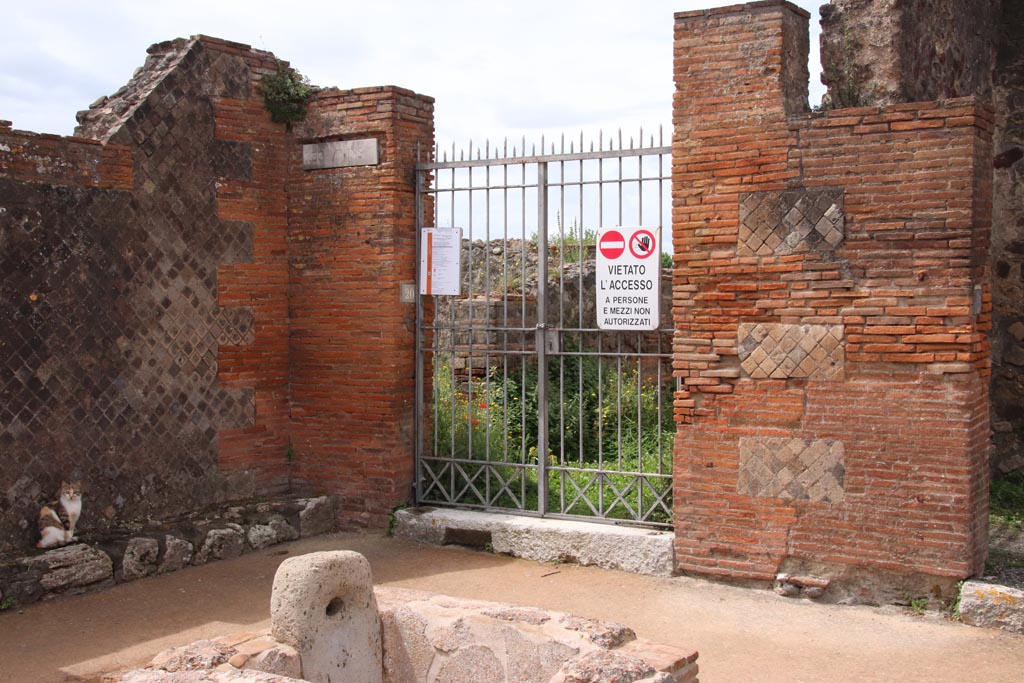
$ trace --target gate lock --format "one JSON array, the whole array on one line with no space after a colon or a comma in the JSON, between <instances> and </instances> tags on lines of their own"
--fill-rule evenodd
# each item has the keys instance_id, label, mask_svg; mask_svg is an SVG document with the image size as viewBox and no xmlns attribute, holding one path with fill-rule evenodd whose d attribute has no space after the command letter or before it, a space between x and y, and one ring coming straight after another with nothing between
<instances>
[{"instance_id":1,"label":"gate lock","mask_svg":"<svg viewBox=\"0 0 1024 683\"><path fill-rule=\"evenodd\" d=\"M545 324L538 324L537 328L539 340L543 343L543 348L547 354L558 354L560 351L560 329L552 327Z\"/></svg>"}]
</instances>

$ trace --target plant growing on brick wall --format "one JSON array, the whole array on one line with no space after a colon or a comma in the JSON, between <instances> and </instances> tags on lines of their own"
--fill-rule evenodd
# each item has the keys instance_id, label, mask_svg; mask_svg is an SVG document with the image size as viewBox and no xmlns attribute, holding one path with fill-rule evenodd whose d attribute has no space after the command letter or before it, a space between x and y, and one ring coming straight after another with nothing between
<instances>
[{"instance_id":1,"label":"plant growing on brick wall","mask_svg":"<svg viewBox=\"0 0 1024 683\"><path fill-rule=\"evenodd\" d=\"M275 122L288 124L304 119L306 112L306 104L313 91L308 79L282 61L276 61L277 69L275 73L266 75L261 79L260 90L264 97L265 107L271 114L271 118Z\"/></svg>"}]
</instances>

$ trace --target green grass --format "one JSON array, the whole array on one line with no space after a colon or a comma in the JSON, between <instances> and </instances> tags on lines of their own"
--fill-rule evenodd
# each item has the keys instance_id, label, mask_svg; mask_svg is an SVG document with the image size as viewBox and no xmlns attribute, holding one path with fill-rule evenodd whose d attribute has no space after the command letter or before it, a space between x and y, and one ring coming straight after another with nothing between
<instances>
[{"instance_id":1,"label":"green grass","mask_svg":"<svg viewBox=\"0 0 1024 683\"><path fill-rule=\"evenodd\" d=\"M631 473L616 473L614 462L598 471L598 464L587 464L561 470L558 465L548 471L548 511L580 516L622 520L641 520L664 524L671 523L671 477L637 477ZM499 463L462 465L462 473L456 479L456 490L462 493L457 503L472 505L484 504L477 495L491 493L485 504L490 507L539 511L539 469L535 467L515 467ZM464 486L471 480L475 486L475 491ZM512 493L501 489L505 485Z\"/></svg>"},{"instance_id":2,"label":"green grass","mask_svg":"<svg viewBox=\"0 0 1024 683\"><path fill-rule=\"evenodd\" d=\"M1017 471L993 480L990 489L990 520L993 527L1004 527L1016 530L1024 529L1024 471Z\"/></svg>"},{"instance_id":3,"label":"green grass","mask_svg":"<svg viewBox=\"0 0 1024 683\"><path fill-rule=\"evenodd\" d=\"M1011 537L1024 531L1024 472L1017 471L995 479L990 484L990 526L993 532L1008 530ZM1005 571L1024 569L1024 556L1002 550L992 549L986 562L986 574L1000 574Z\"/></svg>"},{"instance_id":4,"label":"green grass","mask_svg":"<svg viewBox=\"0 0 1024 683\"><path fill-rule=\"evenodd\" d=\"M998 550L990 550L985 567L985 574L999 574L1006 570L1024 569L1024 558L1016 554Z\"/></svg>"},{"instance_id":5,"label":"green grass","mask_svg":"<svg viewBox=\"0 0 1024 683\"><path fill-rule=\"evenodd\" d=\"M584 355L567 355L548 369L549 432L547 461L548 509L553 512L627 520L642 518L658 523L671 523L671 462L675 426L672 409L672 379L668 376L662 386L636 369ZM449 361L439 358L434 379L434 452L437 457L469 460L445 473L459 504L539 510L539 478L537 368L517 368L513 371L493 370L489 376L467 383L453 375Z\"/></svg>"}]
</instances>

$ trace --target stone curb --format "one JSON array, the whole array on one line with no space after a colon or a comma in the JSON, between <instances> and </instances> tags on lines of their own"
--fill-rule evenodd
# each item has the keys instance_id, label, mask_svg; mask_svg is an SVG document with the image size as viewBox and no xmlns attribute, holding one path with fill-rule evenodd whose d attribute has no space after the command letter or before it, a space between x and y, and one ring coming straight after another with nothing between
<instances>
[{"instance_id":1,"label":"stone curb","mask_svg":"<svg viewBox=\"0 0 1024 683\"><path fill-rule=\"evenodd\" d=\"M283 542L334 531L335 525L334 499L326 496L311 498L290 499L231 506L215 516L190 520L153 531L93 540L86 535L77 543L14 559L0 562L0 603L7 608L26 605L65 594L79 594L220 559L227 559Z\"/></svg>"}]
</instances>

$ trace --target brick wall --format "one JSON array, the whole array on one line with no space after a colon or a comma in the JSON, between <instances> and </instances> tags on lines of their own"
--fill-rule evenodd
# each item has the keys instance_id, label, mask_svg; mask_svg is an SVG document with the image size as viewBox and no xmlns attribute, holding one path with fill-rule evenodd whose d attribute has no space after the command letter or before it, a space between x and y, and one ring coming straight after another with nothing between
<instances>
[{"instance_id":1,"label":"brick wall","mask_svg":"<svg viewBox=\"0 0 1024 683\"><path fill-rule=\"evenodd\" d=\"M228 170L237 167L232 174L216 181L217 217L227 225L239 227L251 233L251 252L245 260L220 265L217 272L217 293L219 305L251 310L255 328L246 343L221 344L218 351L218 380L222 386L242 388L253 392L254 418L251 423L222 430L219 436L218 465L224 471L250 471L258 474L263 492L291 489L292 463L289 459L290 411L288 373L290 331L288 300L287 222L289 207L286 185L301 161L301 152L283 125L271 122L256 86L259 78L277 68L274 55L203 36L203 44L218 53L220 59L245 59L251 82L242 90L221 93L211 101L218 148L237 155L234 163L221 162Z\"/></svg>"},{"instance_id":2,"label":"brick wall","mask_svg":"<svg viewBox=\"0 0 1024 683\"><path fill-rule=\"evenodd\" d=\"M0 373L0 553L34 543L37 506L52 498L62 477L85 480L87 508L78 527L87 533L151 518L162 519L226 501L293 490L336 493L344 522L383 525L390 508L409 499L412 476L414 308L398 302L398 282L414 281L414 176L417 143L432 147L432 100L397 88L319 91L306 122L293 128L271 122L258 89L259 78L277 68L274 55L214 38L200 37L153 45L144 66L124 88L80 114L76 138L29 134L0 123L0 341L4 357ZM303 172L302 142L377 136L382 158L378 166Z\"/></svg>"},{"instance_id":3,"label":"brick wall","mask_svg":"<svg viewBox=\"0 0 1024 683\"><path fill-rule=\"evenodd\" d=\"M65 138L60 136L13 130L11 121L0 121L0 133L5 141L0 149L0 172L5 177L16 177L23 182L43 182L50 185L77 187L93 187L126 190L132 187L132 158L129 148L118 145L103 145L97 141L85 138Z\"/></svg>"},{"instance_id":4,"label":"brick wall","mask_svg":"<svg viewBox=\"0 0 1024 683\"><path fill-rule=\"evenodd\" d=\"M300 172L290 189L291 209L289 221L291 338L290 355L291 421L298 476L306 484L338 494L337 507L342 524L384 526L393 507L410 499L413 478L415 350L415 305L400 302L400 284L415 282L415 166L419 147L429 151L433 145L433 100L397 87L321 91L311 105L309 116L293 131L298 141L376 138L380 157L379 165Z\"/></svg>"},{"instance_id":5,"label":"brick wall","mask_svg":"<svg viewBox=\"0 0 1024 683\"><path fill-rule=\"evenodd\" d=\"M991 152L992 115L971 99L837 110L813 116L793 93L806 87L806 75L787 67L786 59L806 59L807 13L786 2L772 1L676 15L673 181L676 270L676 372L686 386L676 400L675 512L678 566L682 571L763 582L781 571L808 571L864 591L865 580L850 569L937 582L942 590L983 567L986 514L990 298L987 259L991 183L985 159Z\"/></svg>"},{"instance_id":6,"label":"brick wall","mask_svg":"<svg viewBox=\"0 0 1024 683\"><path fill-rule=\"evenodd\" d=\"M1024 10L1021 3L1001 0L914 0L863 2L856 0L834 0L822 8L822 56L823 80L830 88L826 99L836 106L891 104L975 95L992 104L996 115L991 260L993 264L993 375L990 388L993 417L992 472L997 474L1024 468L1024 287L1021 265L1024 260L1024 207L1021 200L1021 151L1024 147L1024 98L1021 94L1024 53Z\"/></svg>"}]
</instances>

